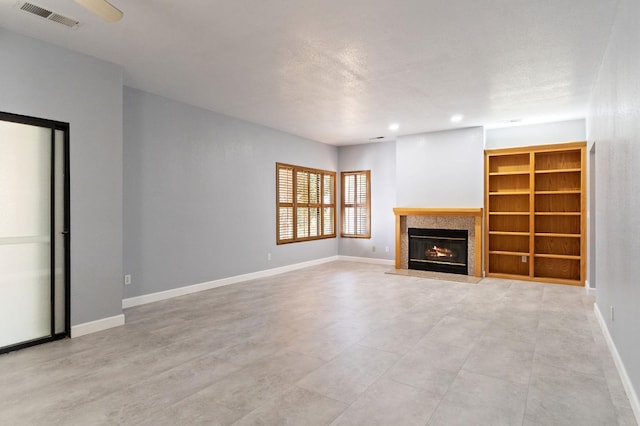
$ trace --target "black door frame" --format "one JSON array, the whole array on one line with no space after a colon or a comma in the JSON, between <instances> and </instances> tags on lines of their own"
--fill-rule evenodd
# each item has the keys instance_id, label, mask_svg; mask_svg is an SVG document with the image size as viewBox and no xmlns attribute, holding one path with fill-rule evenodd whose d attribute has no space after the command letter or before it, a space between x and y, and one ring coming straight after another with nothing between
<instances>
[{"instance_id":1,"label":"black door frame","mask_svg":"<svg viewBox=\"0 0 640 426\"><path fill-rule=\"evenodd\" d=\"M50 335L0 348L0 354L68 337L70 336L70 216L70 187L69 144L70 139L69 130L69 123L9 113L0 111L0 121L5 121L47 128L51 129L51 204L50 208L51 230L50 238L51 242L51 282L51 318ZM56 184L55 177L55 134L56 130L63 131L63 154L64 222L63 226L64 244L64 289L65 293L64 304L64 331L56 334L55 325L56 310L55 303L55 225L55 188Z\"/></svg>"}]
</instances>

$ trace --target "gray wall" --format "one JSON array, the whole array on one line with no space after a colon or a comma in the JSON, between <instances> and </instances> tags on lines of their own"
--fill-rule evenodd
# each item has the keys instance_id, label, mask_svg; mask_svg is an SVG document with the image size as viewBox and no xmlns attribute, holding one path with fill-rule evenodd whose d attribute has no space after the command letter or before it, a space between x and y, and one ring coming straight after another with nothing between
<instances>
[{"instance_id":1,"label":"gray wall","mask_svg":"<svg viewBox=\"0 0 640 426\"><path fill-rule=\"evenodd\" d=\"M617 17L612 30L610 42L593 92L588 119L588 141L596 144L596 247L597 251L596 268L597 291L596 302L602 314L636 392L640 392L640 333L637 328L640 323L640 286L638 282L640 275L640 264L637 260L640 256L640 222L637 215L640 209L640 102L640 35L637 24L640 20L640 3L636 0L620 0ZM615 320L611 321L609 310L612 305L615 310Z\"/></svg>"},{"instance_id":2,"label":"gray wall","mask_svg":"<svg viewBox=\"0 0 640 426\"><path fill-rule=\"evenodd\" d=\"M371 239L351 238L339 238L339 255L387 259L395 259L395 218L392 207L396 207L396 195L395 142L387 142L338 147L339 171L371 170ZM384 249L389 247L389 253Z\"/></svg>"},{"instance_id":3,"label":"gray wall","mask_svg":"<svg viewBox=\"0 0 640 426\"><path fill-rule=\"evenodd\" d=\"M406 207L449 208L474 208L483 206L484 169L484 132L482 127L475 127L457 130L402 136L398 137L396 143L396 180L397 206Z\"/></svg>"},{"instance_id":4,"label":"gray wall","mask_svg":"<svg viewBox=\"0 0 640 426\"><path fill-rule=\"evenodd\" d=\"M486 130L486 149L491 149L539 145L569 142L582 141L586 140L586 125L584 119L573 120L547 123L517 126L495 129L490 129Z\"/></svg>"},{"instance_id":5,"label":"gray wall","mask_svg":"<svg viewBox=\"0 0 640 426\"><path fill-rule=\"evenodd\" d=\"M124 272L132 275L132 285L125 287L125 297L137 296L189 285L337 255L337 238L276 246L275 203L275 162L281 162L335 171L338 167L336 147L308 140L133 89L124 87ZM272 253L272 261L267 260L267 253Z\"/></svg>"},{"instance_id":6,"label":"gray wall","mask_svg":"<svg viewBox=\"0 0 640 426\"><path fill-rule=\"evenodd\" d=\"M70 123L71 250L71 325L122 314L122 72L120 67L88 56L82 55L0 29L0 54L3 58L0 70L0 111L56 120Z\"/></svg>"}]
</instances>

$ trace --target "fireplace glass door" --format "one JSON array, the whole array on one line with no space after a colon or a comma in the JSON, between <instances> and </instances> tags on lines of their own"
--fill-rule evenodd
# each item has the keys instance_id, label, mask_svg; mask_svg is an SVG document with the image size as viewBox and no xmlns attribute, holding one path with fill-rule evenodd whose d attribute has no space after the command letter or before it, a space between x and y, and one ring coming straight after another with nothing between
<instances>
[{"instance_id":1,"label":"fireplace glass door","mask_svg":"<svg viewBox=\"0 0 640 426\"><path fill-rule=\"evenodd\" d=\"M408 265L409 269L413 269L460 274L468 275L468 230L463 230L409 228L408 232L409 240L409 260Z\"/></svg>"}]
</instances>

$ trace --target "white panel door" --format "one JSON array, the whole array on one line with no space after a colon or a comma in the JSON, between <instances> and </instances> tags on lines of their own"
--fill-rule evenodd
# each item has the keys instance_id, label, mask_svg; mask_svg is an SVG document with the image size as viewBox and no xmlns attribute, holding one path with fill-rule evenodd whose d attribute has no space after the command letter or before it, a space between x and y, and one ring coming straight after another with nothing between
<instances>
[{"instance_id":1,"label":"white panel door","mask_svg":"<svg viewBox=\"0 0 640 426\"><path fill-rule=\"evenodd\" d=\"M52 129L4 121L0 121L0 348L49 336L52 330L51 304L52 299L51 288L51 219L52 215L51 202L52 189L51 180L52 146Z\"/></svg>"}]
</instances>

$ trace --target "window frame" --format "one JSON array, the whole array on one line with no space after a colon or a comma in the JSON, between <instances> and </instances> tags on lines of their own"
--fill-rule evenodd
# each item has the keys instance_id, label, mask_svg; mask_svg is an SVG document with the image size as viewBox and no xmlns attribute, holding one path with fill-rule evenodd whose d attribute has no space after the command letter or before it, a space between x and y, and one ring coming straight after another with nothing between
<instances>
[{"instance_id":1,"label":"window frame","mask_svg":"<svg viewBox=\"0 0 640 426\"><path fill-rule=\"evenodd\" d=\"M333 238L337 238L336 223L337 208L336 195L336 186L337 172L276 162L276 241L277 245ZM308 190L307 197L311 192L311 185L309 177L312 173L320 175L320 182L318 198L320 202L303 202L299 201L297 178L298 173L307 173ZM320 214L319 235L311 236L310 215L307 216L309 221L307 224L307 236L303 237L298 237L298 217L297 213L300 208L315 209L319 209ZM281 191L280 184L280 169L292 170L291 187L292 198L291 202L283 202L280 198ZM281 238L281 217L280 212L282 208L292 208L292 238ZM331 219L333 226L331 233L325 234L325 209L332 209ZM326 203L324 198L325 182L325 175L331 178L330 194L331 202Z\"/></svg>"},{"instance_id":2,"label":"window frame","mask_svg":"<svg viewBox=\"0 0 640 426\"><path fill-rule=\"evenodd\" d=\"M359 170L357 171L345 171L341 172L341 232L340 236L343 238L356 238L371 239L371 170ZM366 191L367 191L365 203L357 203L357 194L355 194L356 188L354 188L354 203L346 203L346 196L347 192L345 186L347 176L364 176L366 179ZM345 209L349 207L358 208L366 208L367 213L366 228L365 233L357 233L358 226L357 221L357 215L354 215L354 226L355 234L345 233L345 222L346 218Z\"/></svg>"}]
</instances>

